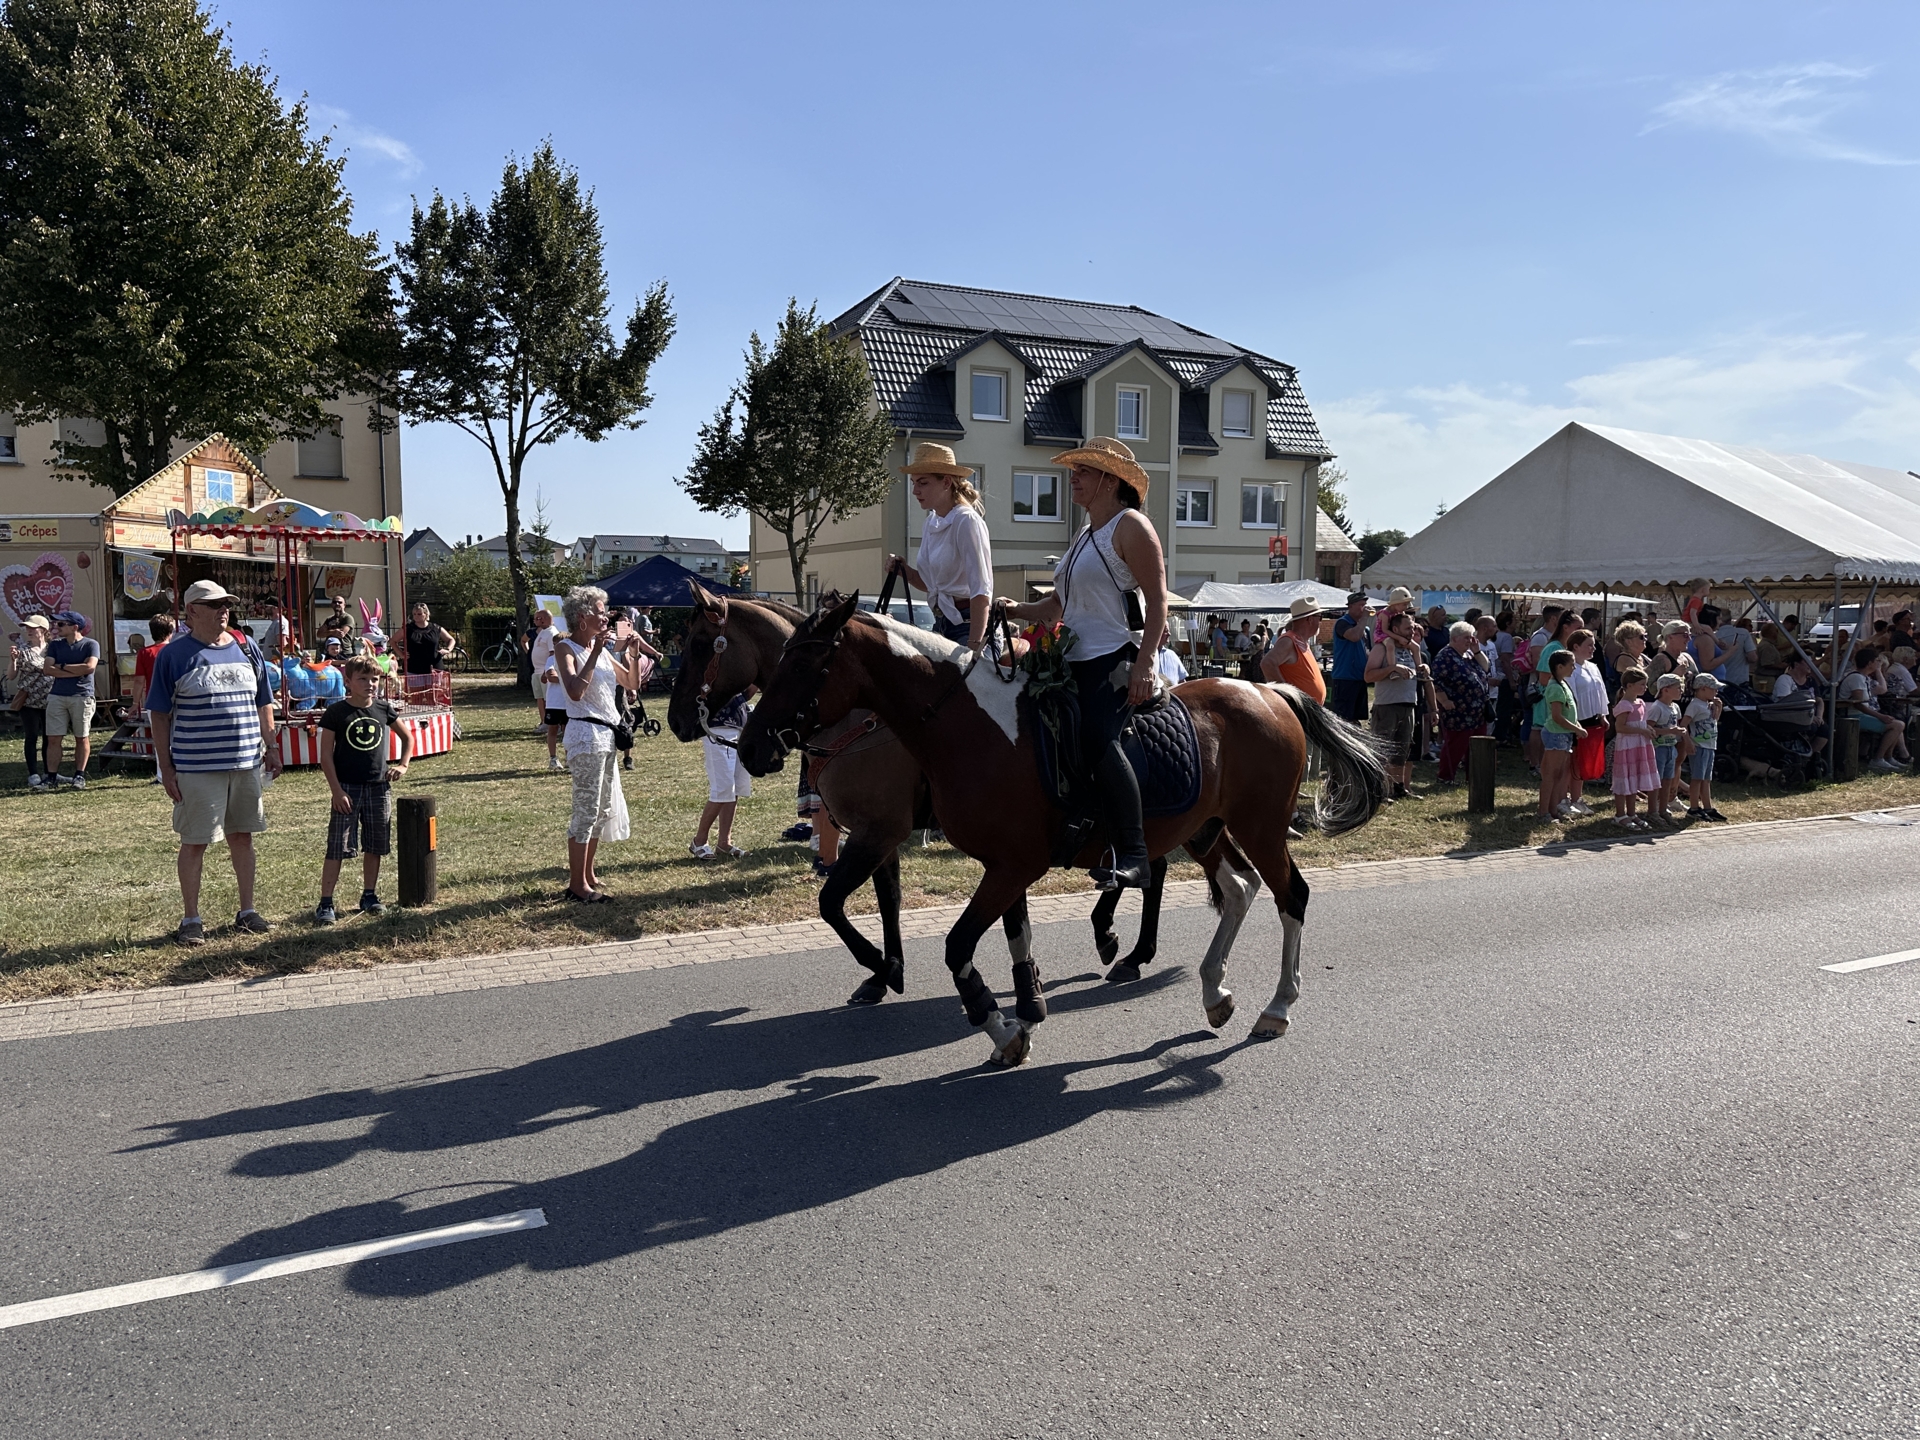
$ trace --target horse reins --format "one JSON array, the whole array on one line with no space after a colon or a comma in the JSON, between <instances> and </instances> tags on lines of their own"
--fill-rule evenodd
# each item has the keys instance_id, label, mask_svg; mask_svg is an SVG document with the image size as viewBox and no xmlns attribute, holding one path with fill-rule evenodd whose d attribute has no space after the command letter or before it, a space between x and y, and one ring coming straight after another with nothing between
<instances>
[{"instance_id":1,"label":"horse reins","mask_svg":"<svg viewBox=\"0 0 1920 1440\"><path fill-rule=\"evenodd\" d=\"M717 745L737 750L737 742L717 736L710 730L707 698L717 678L720 659L731 644L725 630L728 616L717 622L717 632L712 643L712 650L695 703L697 719L703 736Z\"/></svg>"}]
</instances>

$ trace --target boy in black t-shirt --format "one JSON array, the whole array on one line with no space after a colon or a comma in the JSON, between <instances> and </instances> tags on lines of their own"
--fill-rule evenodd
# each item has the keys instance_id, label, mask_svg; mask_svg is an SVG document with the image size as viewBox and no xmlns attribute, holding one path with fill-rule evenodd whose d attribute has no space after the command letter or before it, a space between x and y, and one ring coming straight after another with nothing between
<instances>
[{"instance_id":1,"label":"boy in black t-shirt","mask_svg":"<svg viewBox=\"0 0 1920 1440\"><path fill-rule=\"evenodd\" d=\"M355 655L341 666L348 697L329 706L320 720L320 762L331 791L332 802L320 901L314 914L317 923L332 924L337 918L333 895L342 863L363 850L363 892L357 909L366 914L381 914L385 908L376 893L380 861L391 849L390 778L406 774L412 751L412 734L400 726L394 705L373 695L379 671L370 659ZM401 758L388 763L389 736L397 732L401 739Z\"/></svg>"}]
</instances>

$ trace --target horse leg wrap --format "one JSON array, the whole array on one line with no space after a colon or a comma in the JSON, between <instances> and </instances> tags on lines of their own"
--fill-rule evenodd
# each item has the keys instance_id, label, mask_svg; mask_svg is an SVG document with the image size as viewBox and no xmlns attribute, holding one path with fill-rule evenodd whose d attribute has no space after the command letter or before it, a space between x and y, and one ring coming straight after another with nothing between
<instances>
[{"instance_id":1,"label":"horse leg wrap","mask_svg":"<svg viewBox=\"0 0 1920 1440\"><path fill-rule=\"evenodd\" d=\"M1021 1021L1030 1025L1045 1021L1048 1013L1037 964L1029 960L1013 965L1012 974L1016 997L1015 1013Z\"/></svg>"},{"instance_id":2,"label":"horse leg wrap","mask_svg":"<svg viewBox=\"0 0 1920 1440\"><path fill-rule=\"evenodd\" d=\"M965 972L955 975L955 984L970 1024L977 1027L985 1023L989 1015L997 1011L997 1003L992 993L973 966L969 964Z\"/></svg>"}]
</instances>

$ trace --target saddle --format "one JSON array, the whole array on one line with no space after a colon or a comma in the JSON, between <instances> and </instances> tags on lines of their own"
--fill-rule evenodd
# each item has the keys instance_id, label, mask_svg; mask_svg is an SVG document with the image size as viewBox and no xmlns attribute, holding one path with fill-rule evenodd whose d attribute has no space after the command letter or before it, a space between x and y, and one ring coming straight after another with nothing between
<instances>
[{"instance_id":1,"label":"saddle","mask_svg":"<svg viewBox=\"0 0 1920 1440\"><path fill-rule=\"evenodd\" d=\"M1042 789L1065 813L1067 820L1053 854L1055 865L1070 865L1098 824L1102 814L1079 743L1079 706L1074 692L1062 688L1037 701L1024 692L1018 698L1023 728L1032 736ZM1197 804L1201 786L1201 766L1197 737L1190 712L1178 696L1168 692L1160 703L1131 713L1121 735L1122 748L1140 784L1143 818L1182 814Z\"/></svg>"}]
</instances>

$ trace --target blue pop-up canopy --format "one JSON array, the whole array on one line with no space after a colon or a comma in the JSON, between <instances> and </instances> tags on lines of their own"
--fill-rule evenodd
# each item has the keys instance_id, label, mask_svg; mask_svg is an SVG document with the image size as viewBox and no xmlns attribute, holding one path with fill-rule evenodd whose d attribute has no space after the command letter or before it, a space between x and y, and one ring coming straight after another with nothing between
<instances>
[{"instance_id":1,"label":"blue pop-up canopy","mask_svg":"<svg viewBox=\"0 0 1920 1440\"><path fill-rule=\"evenodd\" d=\"M688 581L696 581L709 592L718 595L733 595L741 593L735 588L700 575L664 555L656 555L599 583L607 591L610 605L690 606L693 602Z\"/></svg>"}]
</instances>

